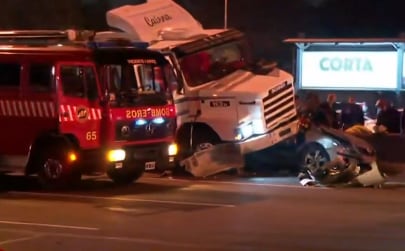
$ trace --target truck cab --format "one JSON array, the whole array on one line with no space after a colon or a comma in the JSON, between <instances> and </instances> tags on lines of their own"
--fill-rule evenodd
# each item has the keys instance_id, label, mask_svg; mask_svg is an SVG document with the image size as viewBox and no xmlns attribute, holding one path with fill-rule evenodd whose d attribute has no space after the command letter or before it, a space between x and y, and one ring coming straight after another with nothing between
<instances>
[{"instance_id":1,"label":"truck cab","mask_svg":"<svg viewBox=\"0 0 405 251\"><path fill-rule=\"evenodd\" d=\"M132 48L106 46L101 43L94 50L94 60L97 64L103 95L102 100L104 113L109 120L105 121L103 128L105 140L104 144L117 149L117 153L121 150L125 150L127 158L135 158L146 171L163 171L171 169L174 165L178 147L174 144L174 136L176 128L176 113L170 86L175 85L176 79L171 65L160 53ZM123 164L120 162L115 162L115 170Z\"/></svg>"}]
</instances>

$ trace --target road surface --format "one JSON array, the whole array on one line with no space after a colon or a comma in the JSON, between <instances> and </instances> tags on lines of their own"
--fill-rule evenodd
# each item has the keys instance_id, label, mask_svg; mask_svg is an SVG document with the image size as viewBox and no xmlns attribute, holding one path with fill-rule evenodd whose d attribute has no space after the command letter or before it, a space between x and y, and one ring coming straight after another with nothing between
<instances>
[{"instance_id":1,"label":"road surface","mask_svg":"<svg viewBox=\"0 0 405 251\"><path fill-rule=\"evenodd\" d=\"M401 183L405 178L401 178L381 189L352 188L348 189L314 188L301 187L294 178L243 178L221 177L205 180L197 180L185 178L162 178L148 174L136 183L126 187L117 187L105 179L90 179L83 182L82 186L71 191L47 192L37 189L35 181L13 177L3 178L0 193L0 250L11 251L40 251L95 250L100 251L123 250L139 250L208 251L215 250L228 251L232 250L301 251L382 251L403 251L405 247L405 187Z\"/></svg>"}]
</instances>

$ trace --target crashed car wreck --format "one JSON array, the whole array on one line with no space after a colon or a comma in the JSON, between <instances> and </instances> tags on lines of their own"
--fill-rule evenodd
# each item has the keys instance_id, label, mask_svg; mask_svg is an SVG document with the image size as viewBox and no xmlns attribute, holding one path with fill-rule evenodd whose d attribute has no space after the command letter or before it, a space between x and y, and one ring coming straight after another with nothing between
<instances>
[{"instance_id":1,"label":"crashed car wreck","mask_svg":"<svg viewBox=\"0 0 405 251\"><path fill-rule=\"evenodd\" d=\"M305 132L305 141L299 148L299 153L300 163L302 163L301 170L298 176L300 183L305 186L315 185L330 186L361 186L365 187L374 186L380 186L386 181L386 175L379 169L375 149L372 145L358 135L354 135L343 131L325 127L317 127L313 126Z\"/></svg>"},{"instance_id":2,"label":"crashed car wreck","mask_svg":"<svg viewBox=\"0 0 405 251\"><path fill-rule=\"evenodd\" d=\"M305 141L297 146L296 152L292 152L291 156L297 159L297 163L300 167L298 178L300 183L304 186L346 186L379 187L385 182L386 176L380 169L377 163L376 152L373 146L365 140L357 135L325 127L319 127L313 126L305 131ZM245 165L243 156L238 145L229 143L225 143L216 145L202 151L197 152L182 163L187 171L196 177L206 177L232 169L243 169Z\"/></svg>"}]
</instances>

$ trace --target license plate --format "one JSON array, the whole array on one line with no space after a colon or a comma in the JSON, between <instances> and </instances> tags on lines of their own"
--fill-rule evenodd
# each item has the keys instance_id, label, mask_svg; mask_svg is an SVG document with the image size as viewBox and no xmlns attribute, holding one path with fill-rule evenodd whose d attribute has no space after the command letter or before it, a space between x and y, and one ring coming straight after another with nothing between
<instances>
[{"instance_id":1,"label":"license plate","mask_svg":"<svg viewBox=\"0 0 405 251\"><path fill-rule=\"evenodd\" d=\"M145 170L154 170L156 167L156 162L154 161L150 162L145 162Z\"/></svg>"}]
</instances>

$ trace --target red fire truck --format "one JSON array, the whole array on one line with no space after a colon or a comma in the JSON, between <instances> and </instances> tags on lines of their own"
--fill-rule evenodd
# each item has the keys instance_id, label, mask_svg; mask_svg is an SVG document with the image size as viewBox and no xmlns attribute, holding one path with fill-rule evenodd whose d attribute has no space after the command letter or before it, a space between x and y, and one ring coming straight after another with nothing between
<instances>
[{"instance_id":1,"label":"red fire truck","mask_svg":"<svg viewBox=\"0 0 405 251\"><path fill-rule=\"evenodd\" d=\"M83 174L95 174L106 173L116 183L130 183L139 178L145 170L168 168L175 160L177 146L173 143L176 123L174 106L170 88L176 83L171 66L161 54L144 49L105 45L101 42L90 42L87 38L79 42L72 39L71 31L6 31L0 32L0 126L0 172L10 172L23 171L27 175L38 175L42 185L49 186L64 186L80 179Z\"/></svg>"}]
</instances>

